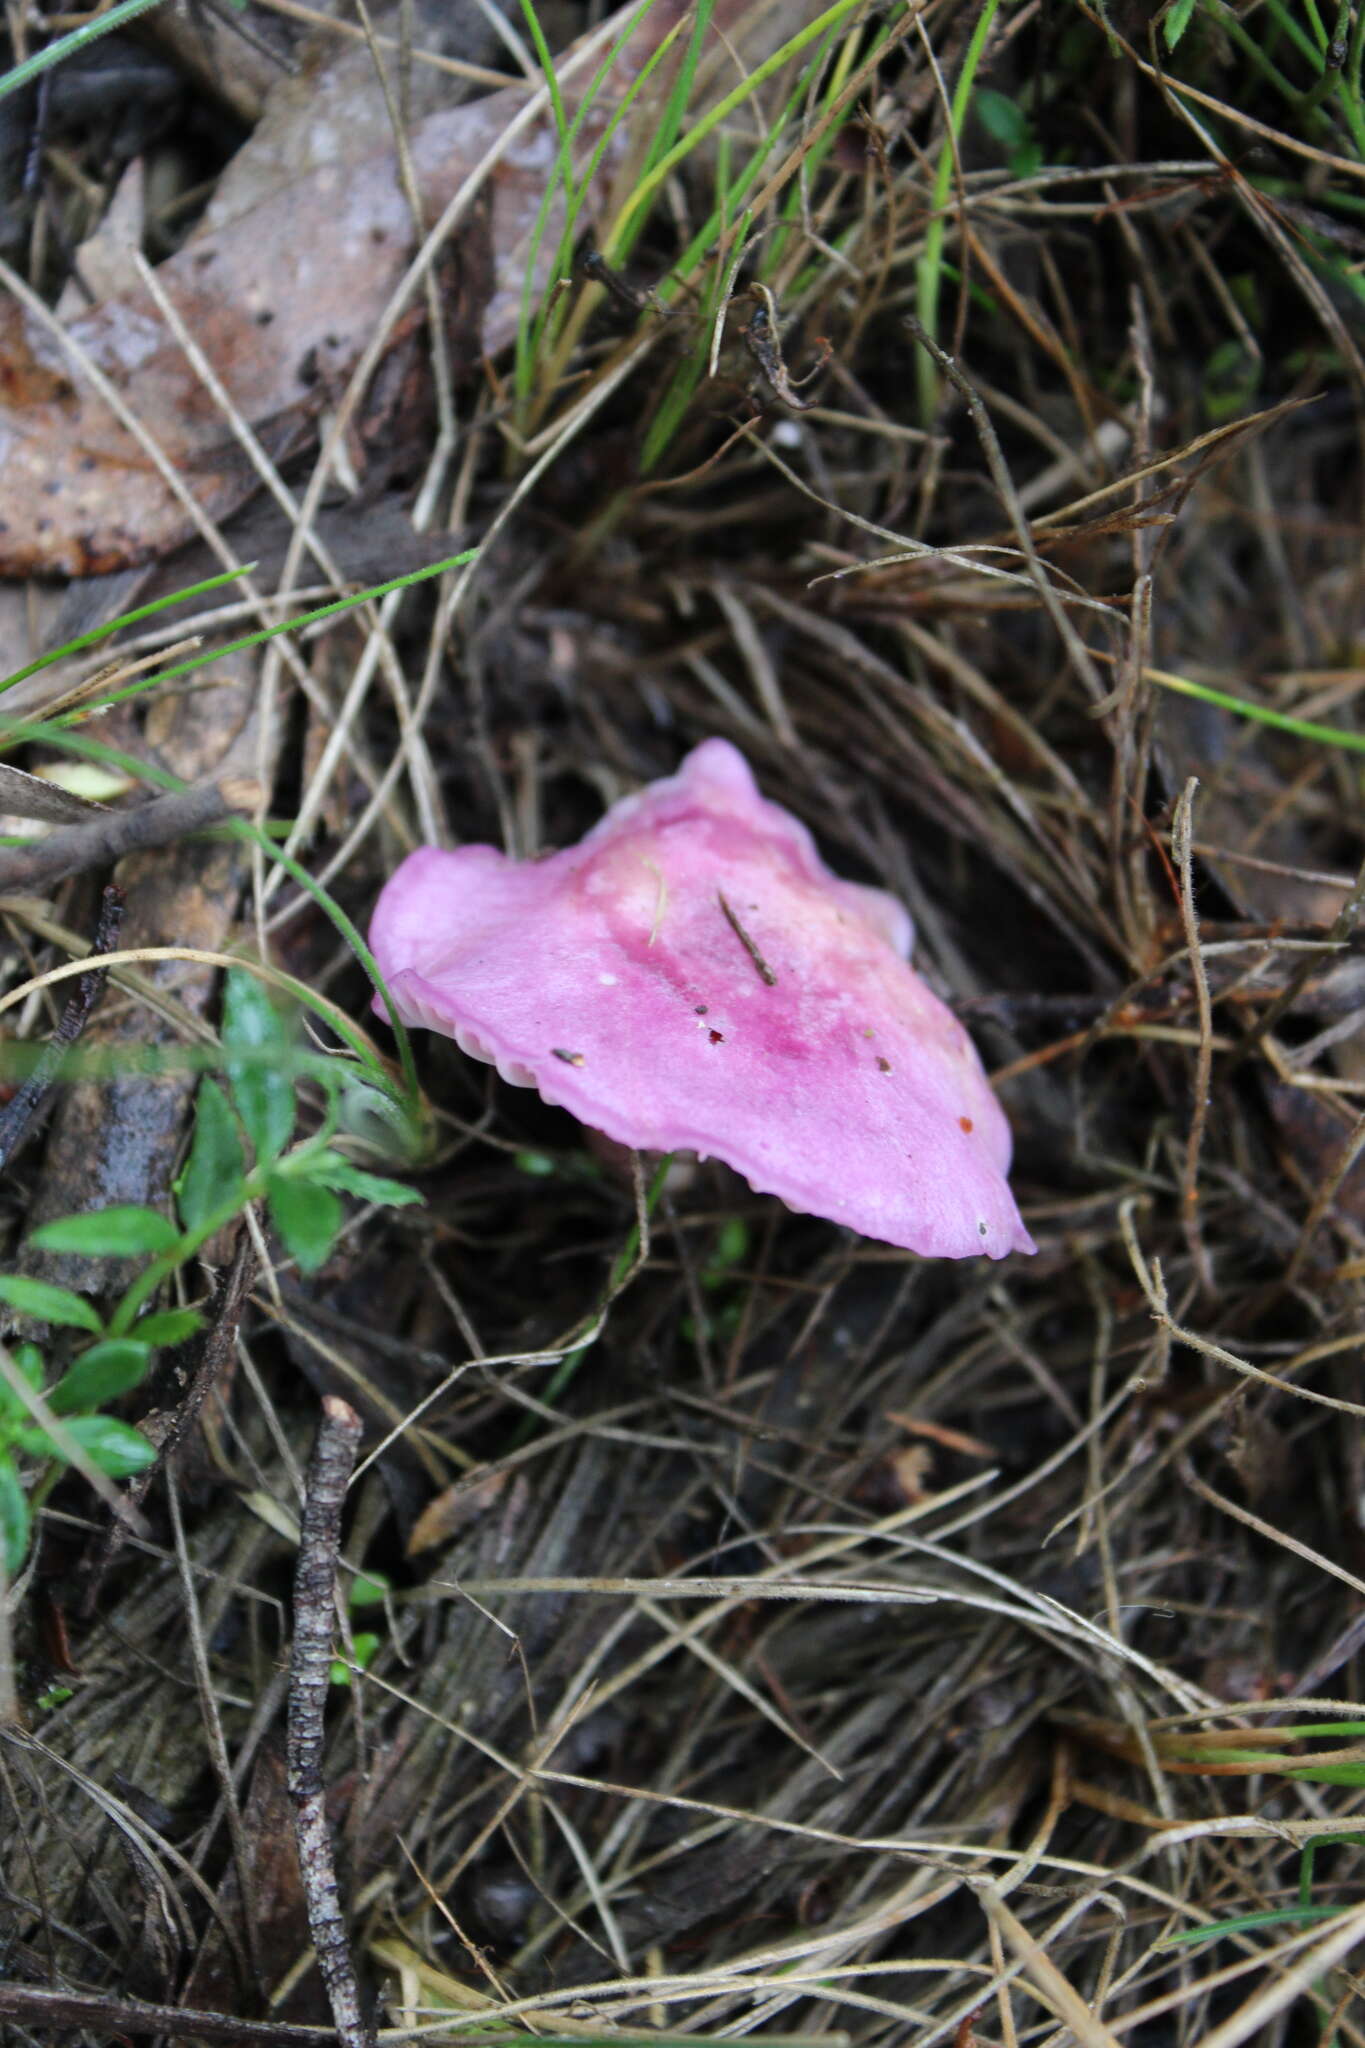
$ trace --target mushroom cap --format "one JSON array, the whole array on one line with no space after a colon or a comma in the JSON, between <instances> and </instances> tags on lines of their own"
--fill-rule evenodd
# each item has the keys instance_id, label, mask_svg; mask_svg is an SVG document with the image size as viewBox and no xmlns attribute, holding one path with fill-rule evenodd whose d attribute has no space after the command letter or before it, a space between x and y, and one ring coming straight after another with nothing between
<instances>
[{"instance_id":1,"label":"mushroom cap","mask_svg":"<svg viewBox=\"0 0 1365 2048\"><path fill-rule=\"evenodd\" d=\"M747 762L730 743L713 737L694 749L676 773L615 804L577 847L521 863L486 845L411 853L381 892L369 942L404 1022L449 1034L467 1052L630 1148L717 1156L760 1192L924 1256L953 1257L1035 1250L1009 1190L1010 1130L965 1030L907 962L913 932L905 908L888 893L837 879L824 865L805 826L759 794Z\"/></svg>"}]
</instances>

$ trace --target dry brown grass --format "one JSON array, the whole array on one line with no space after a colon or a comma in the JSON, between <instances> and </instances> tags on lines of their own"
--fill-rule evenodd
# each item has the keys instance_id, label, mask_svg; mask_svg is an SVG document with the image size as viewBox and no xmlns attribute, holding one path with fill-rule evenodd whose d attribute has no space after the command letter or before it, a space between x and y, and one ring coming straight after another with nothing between
<instances>
[{"instance_id":1,"label":"dry brown grass","mask_svg":"<svg viewBox=\"0 0 1365 2048\"><path fill-rule=\"evenodd\" d=\"M831 353L801 412L776 403L730 317L716 365L648 478L636 457L680 352L708 344L701 313L584 312L519 414L503 362L447 393L453 423L417 483L422 521L484 541L471 569L263 664L257 764L296 853L359 921L398 854L430 836L551 848L708 732L733 738L840 870L896 888L917 918L921 964L970 1022L1012 1117L1035 1261L935 1267L780 1210L713 1165L664 1195L643 1262L564 1395L543 1401L564 1336L591 1314L635 1208L566 1120L430 1040L418 1052L437 1137L418 1211L358 1213L322 1276L266 1268L200 1449L109 1575L94 1618L71 1614L72 1696L39 1709L71 1573L98 1532L88 1495L57 1494L18 1629L28 1716L0 1744L8 1978L317 2020L277 1764L298 1480L322 1389L344 1392L370 1424L344 1559L392 1579L367 1672L335 1700L328 1759L358 1963L396 2039L535 2036L734 2035L882 2043L1287 2043L1365 2039L1350 1952L1365 1930L1351 1847L1322 1852L1314 1897L1344 1917L1163 1949L1170 1933L1294 1901L1302 1842L1362 1827L1358 1788L1175 1767L1168 1727L1264 1728L1355 1713L1365 1574L1360 1418L1360 775L1353 756L1162 691L1171 673L1356 733L1361 664L1359 164L1339 126L1286 106L1202 14L1174 59L1126 10L1016 8L989 43L982 83L1031 105L1042 161L1021 175L971 120L951 180L942 335L984 410L986 434L949 378L926 426L911 333L933 174L974 10L930 0L859 86L858 119L812 177L769 284L793 375ZM308 897L258 858L226 934L360 1014L365 981ZM664 276L709 203L711 156L672 187L632 262L636 283ZM3 908L41 970L82 923L80 894ZM414 1522L441 1495L443 1540L408 1554ZM323 462L291 501L299 535L318 514ZM29 1151L11 1217L41 1195L41 1153ZM849 23L850 69L884 14ZM296 544L281 580L314 580Z\"/></svg>"}]
</instances>

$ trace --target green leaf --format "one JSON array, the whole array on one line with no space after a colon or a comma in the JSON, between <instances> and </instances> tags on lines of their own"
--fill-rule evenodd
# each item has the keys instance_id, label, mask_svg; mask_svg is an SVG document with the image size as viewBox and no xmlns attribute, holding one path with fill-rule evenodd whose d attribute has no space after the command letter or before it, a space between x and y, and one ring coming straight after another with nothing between
<instances>
[{"instance_id":1,"label":"green leaf","mask_svg":"<svg viewBox=\"0 0 1365 2048\"><path fill-rule=\"evenodd\" d=\"M30 1341L14 1345L11 1354L11 1361L20 1377L36 1392L41 1389L45 1376L45 1363L40 1349ZM0 1379L0 1424L28 1421L30 1412L6 1380Z\"/></svg>"},{"instance_id":2,"label":"green leaf","mask_svg":"<svg viewBox=\"0 0 1365 2048\"><path fill-rule=\"evenodd\" d=\"M306 1178L311 1182L379 1204L397 1207L424 1202L425 1198L415 1189L386 1177L377 1176L359 1168L335 1152L324 1150L309 1162Z\"/></svg>"},{"instance_id":3,"label":"green leaf","mask_svg":"<svg viewBox=\"0 0 1365 2048\"><path fill-rule=\"evenodd\" d=\"M1028 178L1035 174L1043 160L1043 150L1035 137L1029 116L1017 101L994 89L981 87L974 94L972 104L983 128L1004 149L1012 175L1018 178Z\"/></svg>"},{"instance_id":4,"label":"green leaf","mask_svg":"<svg viewBox=\"0 0 1365 2048\"><path fill-rule=\"evenodd\" d=\"M255 976L238 969L227 974L222 1033L228 1056L226 1064L233 1100L255 1148L258 1163L266 1164L280 1156L292 1133L296 1116L293 1078L286 1066L282 1072L271 1061L287 1062L293 1051L293 1031ZM234 1052L250 1057L233 1059Z\"/></svg>"},{"instance_id":5,"label":"green leaf","mask_svg":"<svg viewBox=\"0 0 1365 2048\"><path fill-rule=\"evenodd\" d=\"M235 1200L244 1180L244 1155L237 1126L223 1089L216 1080L206 1076L198 1090L193 1138L186 1164L175 1185L179 1213L186 1231L197 1231L216 1212Z\"/></svg>"},{"instance_id":6,"label":"green leaf","mask_svg":"<svg viewBox=\"0 0 1365 2048\"><path fill-rule=\"evenodd\" d=\"M184 1342L204 1326L204 1318L199 1310L192 1308L174 1308L144 1316L135 1324L133 1334L136 1340L151 1348L176 1345Z\"/></svg>"},{"instance_id":7,"label":"green leaf","mask_svg":"<svg viewBox=\"0 0 1365 2048\"><path fill-rule=\"evenodd\" d=\"M6 1571L12 1581L22 1568L29 1544L30 1518L27 1498L13 1462L7 1454L0 1454L0 1542L3 1546Z\"/></svg>"},{"instance_id":8,"label":"green leaf","mask_svg":"<svg viewBox=\"0 0 1365 2048\"><path fill-rule=\"evenodd\" d=\"M704 1287L713 1288L723 1282L730 1270L745 1258L749 1247L749 1231L743 1220L732 1216L722 1224L714 1251L702 1271L701 1282Z\"/></svg>"},{"instance_id":9,"label":"green leaf","mask_svg":"<svg viewBox=\"0 0 1365 2048\"><path fill-rule=\"evenodd\" d=\"M379 1645L380 1636L369 1632L360 1632L352 1637L354 1665L362 1671L368 1667ZM336 1686L347 1687L352 1683L352 1670L350 1664L340 1659L333 1659L330 1666L331 1683Z\"/></svg>"},{"instance_id":10,"label":"green leaf","mask_svg":"<svg viewBox=\"0 0 1365 2048\"><path fill-rule=\"evenodd\" d=\"M1206 418L1215 425L1237 417L1253 405L1260 381L1260 364L1244 348L1239 339L1233 338L1214 348L1205 360L1201 382L1201 392Z\"/></svg>"},{"instance_id":11,"label":"green leaf","mask_svg":"<svg viewBox=\"0 0 1365 2048\"><path fill-rule=\"evenodd\" d=\"M337 1196L326 1187L304 1179L274 1176L268 1186L268 1203L272 1221L287 1250L304 1272L313 1272L324 1262L343 1221L342 1206Z\"/></svg>"},{"instance_id":12,"label":"green leaf","mask_svg":"<svg viewBox=\"0 0 1365 2048\"><path fill-rule=\"evenodd\" d=\"M357 1574L351 1586L348 1603L353 1610L382 1603L392 1589L392 1582L386 1574L376 1571Z\"/></svg>"},{"instance_id":13,"label":"green leaf","mask_svg":"<svg viewBox=\"0 0 1365 2048\"><path fill-rule=\"evenodd\" d=\"M1162 19L1162 32L1168 51L1174 51L1182 38L1195 11L1196 0L1174 0Z\"/></svg>"},{"instance_id":14,"label":"green leaf","mask_svg":"<svg viewBox=\"0 0 1365 2048\"><path fill-rule=\"evenodd\" d=\"M361 1139L386 1156L417 1160L427 1148L419 1118L408 1104L398 1102L375 1086L348 1073L343 1073L341 1087L341 1127L349 1134Z\"/></svg>"},{"instance_id":15,"label":"green leaf","mask_svg":"<svg viewBox=\"0 0 1365 2048\"><path fill-rule=\"evenodd\" d=\"M67 1288L19 1275L0 1275L0 1299L24 1315L63 1327L77 1327L98 1334L104 1327L92 1303Z\"/></svg>"},{"instance_id":16,"label":"green leaf","mask_svg":"<svg viewBox=\"0 0 1365 2048\"><path fill-rule=\"evenodd\" d=\"M99 1211L57 1219L34 1230L29 1241L40 1249L56 1252L119 1257L167 1251L179 1240L174 1225L155 1209L139 1205L115 1205Z\"/></svg>"},{"instance_id":17,"label":"green leaf","mask_svg":"<svg viewBox=\"0 0 1365 2048\"><path fill-rule=\"evenodd\" d=\"M64 1433L78 1445L90 1462L110 1477L122 1479L145 1469L156 1459L156 1449L138 1430L114 1418L100 1415L88 1415L68 1419L64 1425ZM43 1430L24 1431L17 1440L31 1454L67 1461L64 1449Z\"/></svg>"},{"instance_id":18,"label":"green leaf","mask_svg":"<svg viewBox=\"0 0 1365 2048\"><path fill-rule=\"evenodd\" d=\"M150 1347L146 1342L129 1339L111 1339L91 1347L79 1357L48 1395L48 1406L58 1415L82 1414L101 1405L140 1383L146 1373L150 1360Z\"/></svg>"},{"instance_id":19,"label":"green leaf","mask_svg":"<svg viewBox=\"0 0 1365 2048\"><path fill-rule=\"evenodd\" d=\"M1008 152L1019 151L1031 138L1031 126L1027 115L1014 99L994 89L979 87L973 97L973 108L986 132Z\"/></svg>"}]
</instances>

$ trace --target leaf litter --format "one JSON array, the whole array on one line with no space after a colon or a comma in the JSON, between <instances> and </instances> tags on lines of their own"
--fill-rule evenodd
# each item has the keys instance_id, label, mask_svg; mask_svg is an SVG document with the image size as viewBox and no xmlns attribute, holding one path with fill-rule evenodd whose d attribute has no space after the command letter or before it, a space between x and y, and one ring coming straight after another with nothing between
<instances>
[{"instance_id":1,"label":"leaf litter","mask_svg":"<svg viewBox=\"0 0 1365 2048\"><path fill-rule=\"evenodd\" d=\"M601 260L552 283L553 221L522 313L525 248L557 150L553 111L528 114L518 181L493 172L423 294L393 302L417 237L398 147L264 189L70 324L188 487L224 569L259 560L232 523L271 471L289 549L229 594L249 623L314 574L324 494L398 498L414 531L488 539L472 570L78 724L67 736L197 784L240 767L297 874L245 839L200 838L120 864L131 946L261 956L358 1019L369 985L299 872L358 924L411 846L484 842L534 861L717 734L741 747L838 873L896 891L914 916L924 968L981 1044L1018 1139L1017 1186L1038 1259L942 1267L777 1210L712 1161L658 1178L433 1041L418 1052L426 1146L409 1161L347 1144L426 1198L398 1211L353 1192L324 1264L309 1274L259 1217L260 1273L237 1322L186 1342L118 1412L173 1417L175 1514L159 1478L114 1557L103 1507L73 1478L34 1501L41 1540L12 1609L14 1717L3 1733L10 1964L0 2008L41 2038L57 1984L99 2040L178 2003L268 2027L323 2018L280 1781L299 1480L322 1396L341 1394L366 1422L347 1524L325 1765L351 1954L390 2029L921 2042L1355 2040L1360 1772L1350 1732L1360 1680L1359 780L1348 753L1165 686L1168 677L1357 738L1361 473L1349 211L1301 165L1357 181L1358 72L1278 51L1292 94L1198 9L1157 68L1088 11L1004 13L978 36L984 107L948 123L980 14L940 0L916 19L851 5L818 48L750 84L627 233L620 206L654 176L643 117L626 119L584 202ZM200 1054L224 1074L217 970L150 959L118 966L4 1192L12 1268L38 1220L113 1201L167 1207L188 1153ZM30 302L13 304L9 427L50 435L13 468L10 574L146 563L192 537L190 516ZM4 1047L45 1042L63 998L42 980L94 931L99 871L6 899ZM531 77L407 125L426 229L536 93ZM816 19L799 8L705 27L682 135ZM181 1272L184 1304L220 1302L230 1242ZM930 410L908 327L936 305L941 364ZM38 595L4 612L8 671L32 659ZM191 608L142 622L133 660L202 629ZM1210 123L1271 138L1276 164L1230 164ZM50 242L17 265L44 306L61 283ZM403 16L376 24L402 121ZM57 729L7 748L30 776L61 751ZM337 216L388 236L322 261ZM57 1277L106 1300L114 1270L88 1257ZM297 1085L303 1142L328 1112L309 1077ZM75 593L108 617L133 600L112 582ZM543 13L555 48L585 24ZM211 380L164 320L175 306Z\"/></svg>"},{"instance_id":2,"label":"leaf litter","mask_svg":"<svg viewBox=\"0 0 1365 2048\"><path fill-rule=\"evenodd\" d=\"M21 303L4 307L5 410L0 419L13 486L0 533L0 567L7 573L101 574L136 564L190 539L194 527L123 416L130 412L170 466L187 477L196 503L210 520L233 512L255 489L253 468L150 292L144 290L104 301L57 334ZM217 231L198 238L160 267L157 283L199 345L233 405L276 464L308 448L321 410L353 366L402 275L411 248L412 218L391 151L345 182L331 165L306 175ZM425 208L437 214L500 136L525 95L515 94L495 107L484 101L428 120L411 139L412 160ZM548 130L536 161L536 134L495 180L491 233L500 237L515 280L519 219L529 231L541 190L527 175L551 161ZM495 350L507 341L516 298L509 284L483 339ZM87 389L88 369L98 372L104 388Z\"/></svg>"}]
</instances>

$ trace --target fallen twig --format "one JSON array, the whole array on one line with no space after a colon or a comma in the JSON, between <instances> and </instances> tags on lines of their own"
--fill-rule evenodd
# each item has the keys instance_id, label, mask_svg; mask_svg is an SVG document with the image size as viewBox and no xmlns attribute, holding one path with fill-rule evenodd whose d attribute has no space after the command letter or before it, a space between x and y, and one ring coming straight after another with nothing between
<instances>
[{"instance_id":1,"label":"fallen twig","mask_svg":"<svg viewBox=\"0 0 1365 2048\"><path fill-rule=\"evenodd\" d=\"M179 2039L195 2038L241 2044L278 2044L278 2048L327 2048L336 2041L334 2028L255 2021L98 1994L58 1991L0 1980L0 2016L42 2027L94 2029L111 2039L123 2035L157 2034Z\"/></svg>"},{"instance_id":2,"label":"fallen twig","mask_svg":"<svg viewBox=\"0 0 1365 2048\"><path fill-rule=\"evenodd\" d=\"M321 1767L325 1702L329 1684L333 1623L333 1600L342 1508L363 1425L357 1412L338 1396L327 1396L322 1401L322 1418L307 1474L294 1593L294 1629L290 1676L287 1740L288 1791L295 1804L295 1832L308 1917L322 1978L330 2000L338 2038L345 2048L374 2048L375 2036L361 2014L359 1991L338 1892Z\"/></svg>"},{"instance_id":3,"label":"fallen twig","mask_svg":"<svg viewBox=\"0 0 1365 2048\"><path fill-rule=\"evenodd\" d=\"M93 966L82 975L34 1069L0 1113L0 1168L4 1167L51 1084L65 1050L80 1038L102 995L107 979L107 970ZM124 901L124 892L113 884L105 888L89 957L93 960L117 947Z\"/></svg>"},{"instance_id":4,"label":"fallen twig","mask_svg":"<svg viewBox=\"0 0 1365 2048\"><path fill-rule=\"evenodd\" d=\"M257 794L255 784L245 779L230 779L160 796L133 809L101 814L85 824L62 827L34 844L0 850L0 891L9 892L44 886L91 867L111 864L131 852L165 845L252 807Z\"/></svg>"},{"instance_id":5,"label":"fallen twig","mask_svg":"<svg viewBox=\"0 0 1365 2048\"><path fill-rule=\"evenodd\" d=\"M130 1481L125 1495L132 1506L140 1506L157 1475L182 1444L234 1350L238 1329L255 1273L255 1249L245 1224L239 1226L231 1264L220 1276L209 1312L210 1320L190 1382L181 1399L169 1413L142 1418L141 1427L157 1444L156 1462ZM93 1615L106 1571L124 1545L126 1525L116 1521L110 1527L90 1570L80 1609L87 1620Z\"/></svg>"}]
</instances>

